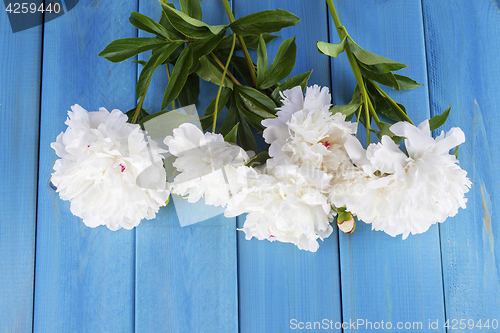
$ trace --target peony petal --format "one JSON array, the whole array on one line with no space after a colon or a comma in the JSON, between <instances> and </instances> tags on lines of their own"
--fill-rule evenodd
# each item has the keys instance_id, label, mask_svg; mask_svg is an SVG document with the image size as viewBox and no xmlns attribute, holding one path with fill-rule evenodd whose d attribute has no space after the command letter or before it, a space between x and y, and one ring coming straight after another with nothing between
<instances>
[{"instance_id":1,"label":"peony petal","mask_svg":"<svg viewBox=\"0 0 500 333\"><path fill-rule=\"evenodd\" d=\"M351 137L346 140L344 146L349 156L356 166L360 167L364 165L370 165L370 162L366 156L366 151L362 146L359 140L355 137Z\"/></svg>"},{"instance_id":2,"label":"peony petal","mask_svg":"<svg viewBox=\"0 0 500 333\"><path fill-rule=\"evenodd\" d=\"M325 107L325 106L329 108L331 104L331 96L329 92L329 87L320 87L317 85L307 87L305 95L304 104L304 109L309 110L314 110Z\"/></svg>"},{"instance_id":3,"label":"peony petal","mask_svg":"<svg viewBox=\"0 0 500 333\"><path fill-rule=\"evenodd\" d=\"M407 122L399 122L391 126L390 129L395 135L404 137L406 138L405 142L406 148L410 157L417 159L425 153L428 149L434 145L434 140L431 136L428 124L428 120L426 120L420 124L418 128L415 126Z\"/></svg>"}]
</instances>

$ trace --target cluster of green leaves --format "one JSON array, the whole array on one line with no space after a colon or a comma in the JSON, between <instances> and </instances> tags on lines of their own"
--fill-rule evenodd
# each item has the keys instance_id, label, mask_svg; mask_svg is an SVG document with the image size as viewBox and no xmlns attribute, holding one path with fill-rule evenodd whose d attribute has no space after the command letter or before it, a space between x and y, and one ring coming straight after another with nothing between
<instances>
[{"instance_id":1,"label":"cluster of green leaves","mask_svg":"<svg viewBox=\"0 0 500 333\"><path fill-rule=\"evenodd\" d=\"M276 107L280 106L279 92L300 85L304 89L311 72L304 73L280 82L288 77L295 65L296 51L295 37L282 41L274 60L268 65L267 44L277 37L270 34L295 25L301 20L296 16L282 9L262 11L239 18L226 25L208 25L202 21L202 11L198 0L180 0L181 10L177 10L173 4L161 2L162 14L158 22L149 17L136 12L132 13L129 20L132 26L156 36L120 39L111 42L99 55L113 62L120 62L144 52L152 51L148 61L139 61L143 66L136 86L136 96L139 101L137 108L129 111L130 122L142 122L152 118L141 106L152 76L155 70L162 65L173 66L160 109L165 110L168 106L176 101L182 106L195 104L199 93L199 78L224 87L216 104L216 98L209 104L201 120L203 128L207 129L225 106L229 109L226 117L223 121L219 131L230 141L236 142L238 137L241 146L245 149L257 150L253 127L258 131L264 130L260 122L264 119L275 117ZM238 36L234 52L242 50L246 57L232 55L233 33ZM225 64L228 58L236 73L223 76ZM247 47L257 50L257 64L253 63L248 55ZM215 113L215 104L219 107Z\"/></svg>"},{"instance_id":2,"label":"cluster of green leaves","mask_svg":"<svg viewBox=\"0 0 500 333\"><path fill-rule=\"evenodd\" d=\"M388 129L392 124L379 119L385 119L381 115L393 122L404 121L411 122L403 105L394 101L381 88L379 84L386 86L398 91L413 89L423 85L408 77L393 73L409 66L365 50L356 44L346 32L344 27L340 27L339 35L343 36L341 43L334 44L323 42L317 42L317 47L319 52L332 57L336 57L343 52L346 52L358 84L357 85L351 101L346 105L338 105L333 107L331 111L335 113L341 112L350 120L355 114L369 131L374 132L380 140L383 135L389 135L396 143L402 140L396 136ZM449 114L451 106L445 112L430 119L431 131L444 124ZM373 117L379 130L374 130L370 126ZM368 112L362 112L364 107Z\"/></svg>"}]
</instances>

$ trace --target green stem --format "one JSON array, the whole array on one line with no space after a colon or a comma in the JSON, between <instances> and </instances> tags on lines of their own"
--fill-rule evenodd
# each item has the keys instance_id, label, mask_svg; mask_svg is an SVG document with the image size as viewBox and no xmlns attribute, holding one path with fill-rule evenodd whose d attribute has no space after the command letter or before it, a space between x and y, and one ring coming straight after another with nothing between
<instances>
[{"instance_id":1,"label":"green stem","mask_svg":"<svg viewBox=\"0 0 500 333\"><path fill-rule=\"evenodd\" d=\"M368 99L369 107L371 116L373 117L379 129L382 129L382 123L378 117L378 116L374 107L370 99Z\"/></svg>"},{"instance_id":2,"label":"green stem","mask_svg":"<svg viewBox=\"0 0 500 333\"><path fill-rule=\"evenodd\" d=\"M216 98L214 110L213 127L212 132L215 132L216 128L216 123L218 115L218 106L221 93L225 78L234 50L236 41L236 36L237 35L233 34L233 38L232 45L226 64L224 69L219 87L219 89Z\"/></svg>"},{"instance_id":3,"label":"green stem","mask_svg":"<svg viewBox=\"0 0 500 333\"><path fill-rule=\"evenodd\" d=\"M363 106L363 105L362 103L356 112L357 114L357 118L356 125L359 126L359 122ZM356 135L357 137L357 133L356 131Z\"/></svg>"},{"instance_id":4,"label":"green stem","mask_svg":"<svg viewBox=\"0 0 500 333\"><path fill-rule=\"evenodd\" d=\"M210 53L212 57L217 63L221 68L222 70L226 67L224 65L212 51L211 53ZM228 77L232 80L234 84L242 86L241 85L241 84L233 75L229 70L227 73Z\"/></svg>"},{"instance_id":5,"label":"green stem","mask_svg":"<svg viewBox=\"0 0 500 333\"><path fill-rule=\"evenodd\" d=\"M349 47L349 43L346 43L345 51L347 56L358 86L362 95L362 101L364 104L366 121L367 141L367 146L370 142L370 122L369 99L366 89L363 77L356 59ZM338 35L342 41L346 36L350 41L351 39L345 28L341 23L332 0L326 0L335 25Z\"/></svg>"},{"instance_id":6,"label":"green stem","mask_svg":"<svg viewBox=\"0 0 500 333\"><path fill-rule=\"evenodd\" d=\"M370 124L371 120L369 110L369 106L367 101L366 99L364 103L365 113L365 123L367 139L367 147L371 142L371 141L370 134L371 136L370 128Z\"/></svg>"},{"instance_id":7,"label":"green stem","mask_svg":"<svg viewBox=\"0 0 500 333\"><path fill-rule=\"evenodd\" d=\"M341 27L342 26L339 18L332 0L327 0L327 3L333 19L335 25L338 30ZM343 36L340 36L340 33L339 30L337 31L339 32L339 36L343 39Z\"/></svg>"},{"instance_id":8,"label":"green stem","mask_svg":"<svg viewBox=\"0 0 500 333\"><path fill-rule=\"evenodd\" d=\"M149 85L150 82L148 82L143 93L140 98L140 100L137 106L132 119L131 123L134 124L135 124L142 108L143 103L148 89Z\"/></svg>"},{"instance_id":9,"label":"green stem","mask_svg":"<svg viewBox=\"0 0 500 333\"><path fill-rule=\"evenodd\" d=\"M402 117L408 122L413 125L415 125L414 124L405 112L400 108L398 104L383 91L376 83L371 80L368 80L368 82L372 84L389 102L393 105L401 117Z\"/></svg>"},{"instance_id":10,"label":"green stem","mask_svg":"<svg viewBox=\"0 0 500 333\"><path fill-rule=\"evenodd\" d=\"M241 36L237 35L238 40L242 48L243 53L248 66L251 77L254 87L257 87L256 71L243 38ZM229 19L232 24L235 20L234 16L231 10L231 8L228 2L228 0L222 0L225 9Z\"/></svg>"},{"instance_id":11,"label":"green stem","mask_svg":"<svg viewBox=\"0 0 500 333\"><path fill-rule=\"evenodd\" d=\"M169 82L170 80L171 75L170 70L169 65L170 64L166 63L167 75ZM175 98L174 101L172 103L173 108L174 112L176 110L175 103Z\"/></svg>"}]
</instances>

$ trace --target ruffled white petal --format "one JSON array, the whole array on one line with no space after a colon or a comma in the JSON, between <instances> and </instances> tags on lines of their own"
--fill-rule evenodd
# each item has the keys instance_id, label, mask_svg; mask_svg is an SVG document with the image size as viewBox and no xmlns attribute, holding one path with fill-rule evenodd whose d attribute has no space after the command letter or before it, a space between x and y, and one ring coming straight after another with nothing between
<instances>
[{"instance_id":1,"label":"ruffled white petal","mask_svg":"<svg viewBox=\"0 0 500 333\"><path fill-rule=\"evenodd\" d=\"M56 187L61 199L71 201L71 212L82 219L85 224L91 227L105 225L112 230L123 228L130 229L138 225L142 218L153 219L160 206L164 206L169 194L166 184L166 177L161 155L162 151L152 139L146 142L144 133L139 126L127 123L127 116L117 109L110 113L103 108L96 112L88 112L79 105L74 105L68 113L67 130L59 135L51 146L61 159L56 160L51 180ZM143 183L139 185L139 177Z\"/></svg>"},{"instance_id":2,"label":"ruffled white petal","mask_svg":"<svg viewBox=\"0 0 500 333\"><path fill-rule=\"evenodd\" d=\"M460 129L455 128L435 139L431 137L428 121L424 121L418 128L408 123L397 123L390 128L393 133L406 138L405 142L409 157L400 151L391 139L384 136L381 143L371 144L365 152L357 140L352 138L347 141L345 147L354 164L345 163L343 173L333 183L330 199L333 204L339 207L344 206L366 223L371 223L374 230L381 230L392 236L402 234L404 239L410 234L416 234L426 232L433 223L444 222L446 218L456 215L460 207L465 208L467 200L465 196L471 185L466 172L459 167L456 158L449 154L449 150L466 139Z\"/></svg>"},{"instance_id":3,"label":"ruffled white petal","mask_svg":"<svg viewBox=\"0 0 500 333\"><path fill-rule=\"evenodd\" d=\"M328 192L331 177L319 170L309 170L290 165L285 165L270 169L266 169L265 173L243 166L238 168L237 172L240 183L247 185L234 195L228 203L225 214L228 218L247 212L246 220L242 229L246 234L247 239L254 237L261 240L277 241L293 243L301 249L316 252L319 246L317 239L323 239L329 236L333 230L330 224L333 216L325 194Z\"/></svg>"},{"instance_id":4,"label":"ruffled white petal","mask_svg":"<svg viewBox=\"0 0 500 333\"><path fill-rule=\"evenodd\" d=\"M185 123L173 131L173 136L166 137L164 142L168 147L171 154L177 157L173 165L179 173L170 185L173 193L187 198L188 202L195 203L203 197L206 204L217 206L225 206L230 197L230 193L237 191L233 184L237 167L243 165L248 159L247 153L239 147L226 142L221 134L204 133L193 124Z\"/></svg>"}]
</instances>

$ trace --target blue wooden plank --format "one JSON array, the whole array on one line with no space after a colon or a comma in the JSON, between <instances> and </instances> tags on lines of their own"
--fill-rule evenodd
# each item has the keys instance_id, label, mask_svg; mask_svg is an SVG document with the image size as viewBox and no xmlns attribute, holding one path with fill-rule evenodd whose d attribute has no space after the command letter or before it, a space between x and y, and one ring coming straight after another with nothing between
<instances>
[{"instance_id":1,"label":"blue wooden plank","mask_svg":"<svg viewBox=\"0 0 500 333\"><path fill-rule=\"evenodd\" d=\"M458 215L440 226L446 306L446 316L451 326L460 327L455 320L471 319L475 322L489 320L489 326L494 318L499 322L500 292L500 257L499 244L494 242L500 238L499 218L500 184L498 169L500 162L500 143L498 136L500 129L498 107L500 100L498 93L500 70L500 62L497 55L500 49L500 21L498 1L423 1L429 74L429 81L432 113L437 114L453 102L451 117L444 126L444 131L456 126L462 127L467 140L460 148L459 157L461 167L466 170L474 186L468 194L468 209L460 211ZM487 332L492 329L476 327L473 332Z\"/></svg>"},{"instance_id":2,"label":"blue wooden plank","mask_svg":"<svg viewBox=\"0 0 500 333\"><path fill-rule=\"evenodd\" d=\"M240 332L286 332L291 330L297 322L321 322L324 318L334 323L341 321L340 289L337 232L335 231L330 237L320 244L319 250L315 253L302 251L292 244L255 240L246 241L244 232L238 231L238 278L240 322ZM234 5L236 18L259 11L280 8L286 9L300 17L302 21L296 27L284 29L278 34L281 38L271 43L268 49L270 62L274 58L280 42L285 39L296 35L297 51L297 59L296 66L291 76L314 69L309 84L330 85L330 70L328 58L319 54L316 50L315 42L319 40L327 41L328 35L326 4L322 1L253 1L235 0ZM238 226L243 227L245 216L239 216Z\"/></svg>"},{"instance_id":3,"label":"blue wooden plank","mask_svg":"<svg viewBox=\"0 0 500 333\"><path fill-rule=\"evenodd\" d=\"M236 218L228 219L221 215L191 226L181 227L172 202L162 210L155 220L142 222L137 229L136 301L136 332L236 332L238 328L236 240ZM152 111L158 111L168 81L165 67L161 66L154 77L145 102L145 108L153 107ZM211 24L228 24L221 0L208 0L202 2L203 20ZM198 110L202 115L205 108L216 95L217 89L215 85L200 80L200 95L197 105ZM157 1L145 0L140 2L140 12L158 20L160 13L160 6ZM193 214L203 214L194 208ZM176 8L180 8L179 3L175 2Z\"/></svg>"},{"instance_id":4,"label":"blue wooden plank","mask_svg":"<svg viewBox=\"0 0 500 333\"><path fill-rule=\"evenodd\" d=\"M2 79L0 81L0 155L2 159L0 166L0 212L0 295L0 332L31 332L32 328L34 273L36 208L36 194L38 151L38 132L40 101L40 85L42 29L38 27L13 34L6 12L0 13L0 71Z\"/></svg>"},{"instance_id":5,"label":"blue wooden plank","mask_svg":"<svg viewBox=\"0 0 500 333\"><path fill-rule=\"evenodd\" d=\"M414 330L421 322L423 330L428 329L429 320L443 322L444 316L443 291L438 227L434 224L426 234L411 236L403 241L400 236L393 238L385 233L372 231L370 226L360 221L353 235L340 234L340 239L343 318L344 322L364 320L364 325L360 325L356 331L351 325L343 332L371 332L369 321L373 325L390 322L393 328L397 328L398 323L410 323ZM369 2L360 1L334 1L342 23L355 41L364 48L376 53L407 64L411 67L400 72L409 76L421 83L427 84L422 12L420 1L381 1ZM332 80L337 104L346 104L350 99L355 85L355 81L346 57L343 55L332 62L333 74ZM391 97L405 105L412 120L417 124L430 117L429 107L428 90L423 87L410 91L406 91L402 93L390 92ZM337 43L339 39L331 20L331 43ZM360 128L360 140L367 140ZM436 332L444 332L442 325Z\"/></svg>"},{"instance_id":6,"label":"blue wooden plank","mask_svg":"<svg viewBox=\"0 0 500 333\"><path fill-rule=\"evenodd\" d=\"M134 332L134 305L135 231L121 230L114 233L103 226L93 229L86 227L81 220L70 213L69 203L61 200L56 192L47 186L56 156L50 145L59 133L67 128L64 124L70 106L77 103L90 111L102 106L110 110L116 108L126 111L135 105L134 99L136 66L130 63L113 64L96 55L113 39L128 37L137 33L127 22L128 13L137 9L137 3L128 1L106 2L81 2L67 14L46 24L44 31L42 98L40 140L39 185L35 283L34 332Z\"/></svg>"}]
</instances>

